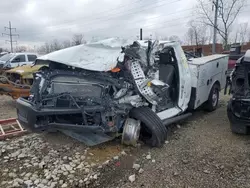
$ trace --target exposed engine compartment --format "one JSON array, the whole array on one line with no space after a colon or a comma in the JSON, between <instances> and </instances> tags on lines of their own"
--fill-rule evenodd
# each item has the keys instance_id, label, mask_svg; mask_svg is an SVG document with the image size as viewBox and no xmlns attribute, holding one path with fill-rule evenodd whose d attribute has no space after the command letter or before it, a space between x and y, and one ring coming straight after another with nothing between
<instances>
[{"instance_id":1,"label":"exposed engine compartment","mask_svg":"<svg viewBox=\"0 0 250 188\"><path fill-rule=\"evenodd\" d=\"M48 123L52 122L65 123L71 123L81 125L101 125L108 131L118 131L113 129L116 124L119 117L127 114L132 107L130 100L125 101L124 98L132 96L133 90L133 85L124 79L118 78L113 78L110 73L104 73L80 70L68 70L56 69L54 70L46 70L36 73L35 78L35 82L31 90L32 94L28 100L35 104L37 109L47 108L48 109L65 109L78 110L78 112L68 115L52 115L47 119ZM39 124L45 126L43 119Z\"/></svg>"}]
</instances>

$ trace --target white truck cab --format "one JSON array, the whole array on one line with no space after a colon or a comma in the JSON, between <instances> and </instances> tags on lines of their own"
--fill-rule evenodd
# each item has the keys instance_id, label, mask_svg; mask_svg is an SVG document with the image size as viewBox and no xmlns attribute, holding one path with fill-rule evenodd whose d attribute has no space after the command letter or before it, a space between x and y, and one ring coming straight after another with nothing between
<instances>
[{"instance_id":1,"label":"white truck cab","mask_svg":"<svg viewBox=\"0 0 250 188\"><path fill-rule=\"evenodd\" d=\"M30 65L36 60L37 56L37 54L33 53L28 53L24 52L26 53L10 53L6 54L1 57L0 58L0 68L12 68L24 65Z\"/></svg>"}]
</instances>

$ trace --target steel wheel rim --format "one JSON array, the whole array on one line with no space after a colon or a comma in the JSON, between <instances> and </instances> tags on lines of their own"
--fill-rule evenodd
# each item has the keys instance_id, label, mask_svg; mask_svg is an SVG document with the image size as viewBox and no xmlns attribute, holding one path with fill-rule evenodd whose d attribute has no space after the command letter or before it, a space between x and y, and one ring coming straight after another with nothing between
<instances>
[{"instance_id":1,"label":"steel wheel rim","mask_svg":"<svg viewBox=\"0 0 250 188\"><path fill-rule=\"evenodd\" d=\"M217 89L214 89L212 96L212 105L215 106L217 105L218 99L218 93Z\"/></svg>"}]
</instances>

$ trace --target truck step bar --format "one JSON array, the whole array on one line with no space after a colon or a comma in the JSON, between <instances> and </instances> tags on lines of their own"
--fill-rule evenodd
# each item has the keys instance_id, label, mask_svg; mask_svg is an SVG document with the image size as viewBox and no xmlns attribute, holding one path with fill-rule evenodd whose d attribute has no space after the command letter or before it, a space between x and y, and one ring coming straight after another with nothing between
<instances>
[{"instance_id":1,"label":"truck step bar","mask_svg":"<svg viewBox=\"0 0 250 188\"><path fill-rule=\"evenodd\" d=\"M191 116L193 114L191 113L188 113L181 115L171 118L170 118L163 120L163 124L166 126L167 126L174 123L178 122L187 118Z\"/></svg>"}]
</instances>

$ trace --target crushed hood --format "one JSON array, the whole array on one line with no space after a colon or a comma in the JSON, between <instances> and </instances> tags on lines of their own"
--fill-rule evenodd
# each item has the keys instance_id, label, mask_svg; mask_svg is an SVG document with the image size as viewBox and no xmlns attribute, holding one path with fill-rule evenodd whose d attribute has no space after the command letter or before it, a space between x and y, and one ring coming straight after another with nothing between
<instances>
[{"instance_id":1,"label":"crushed hood","mask_svg":"<svg viewBox=\"0 0 250 188\"><path fill-rule=\"evenodd\" d=\"M96 71L108 71L116 67L117 63L117 59L121 53L121 46L125 46L131 44L132 44L133 40L128 40L117 38L110 38L98 42L86 44L75 46L57 51L51 53L37 58L41 60L47 60L52 61L79 68Z\"/></svg>"}]
</instances>

